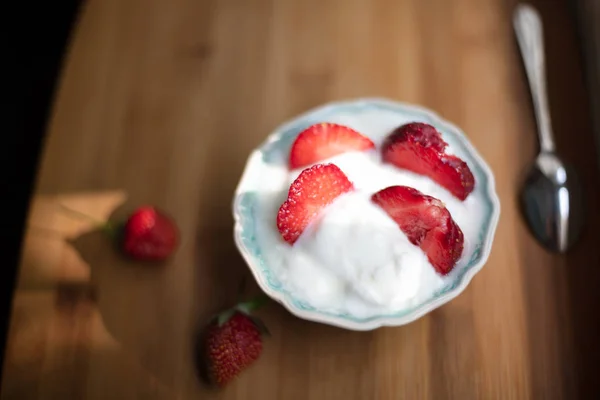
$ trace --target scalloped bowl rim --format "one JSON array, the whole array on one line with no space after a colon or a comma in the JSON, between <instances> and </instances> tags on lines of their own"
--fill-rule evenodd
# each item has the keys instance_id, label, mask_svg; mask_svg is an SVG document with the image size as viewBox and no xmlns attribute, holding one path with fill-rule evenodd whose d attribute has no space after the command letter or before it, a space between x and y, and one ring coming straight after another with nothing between
<instances>
[{"instance_id":1,"label":"scalloped bowl rim","mask_svg":"<svg viewBox=\"0 0 600 400\"><path fill-rule=\"evenodd\" d=\"M259 286L267 295L284 306L287 310L297 317L308 320L351 330L364 331L389 326L399 326L407 324L416 320L447 303L464 291L472 279L482 268L488 260L491 250L500 215L500 202L495 189L495 181L493 173L483 158L470 142L462 130L457 126L441 117L435 112L417 105L380 98L357 98L348 100L330 102L311 109L290 119L277 127L250 155L244 167L244 171L236 189L233 202L234 230L234 239L236 246L247 264ZM453 133L454 138L462 143L465 149L476 162L479 169L487 178L487 187L485 193L491 205L491 211L487 231L484 237L479 260L474 264L467 267L458 284L451 290L420 305L412 312L399 316L377 316L364 321L358 321L338 316L329 315L317 310L306 310L299 308L289 300L284 292L275 289L268 283L262 273L258 263L246 248L242 241L243 227L241 221L240 205L246 184L249 179L250 164L255 156L262 153L265 146L278 140L282 134L301 121L318 112L323 112L328 109L360 104L367 103L399 109L423 115L440 126Z\"/></svg>"}]
</instances>

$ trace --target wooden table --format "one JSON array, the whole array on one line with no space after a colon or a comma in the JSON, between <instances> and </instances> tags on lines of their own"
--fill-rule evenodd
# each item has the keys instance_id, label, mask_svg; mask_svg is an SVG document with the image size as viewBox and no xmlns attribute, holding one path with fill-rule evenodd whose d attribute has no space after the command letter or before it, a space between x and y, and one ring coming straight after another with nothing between
<instances>
[{"instance_id":1,"label":"wooden table","mask_svg":"<svg viewBox=\"0 0 600 400\"><path fill-rule=\"evenodd\" d=\"M513 1L493 0L325 0L191 0L151 1L90 0L84 8L65 62L29 219L13 310L1 399L535 399L580 399L597 389L600 242L597 233L588 228L577 248L566 257L546 254L529 235L516 206L517 189L537 150L530 101L510 23ZM261 360L222 392L207 391L196 378L191 348L196 328L204 317L233 301L240 277L250 275L232 243L231 197L249 152L281 121L327 101L363 96L378 96L422 104L461 126L494 170L503 209L490 262L460 297L408 326L365 332L352 332L297 319L274 303L261 312L272 332ZM600 204L600 189L575 37L565 1L538 1L546 23L551 104L559 150L579 169L589 204ZM75 219L61 211L59 203L101 219L119 216L141 203L158 204L174 215L182 231L183 243L171 265L163 269L126 266L87 221ZM588 225L600 225L600 212L589 211Z\"/></svg>"}]
</instances>

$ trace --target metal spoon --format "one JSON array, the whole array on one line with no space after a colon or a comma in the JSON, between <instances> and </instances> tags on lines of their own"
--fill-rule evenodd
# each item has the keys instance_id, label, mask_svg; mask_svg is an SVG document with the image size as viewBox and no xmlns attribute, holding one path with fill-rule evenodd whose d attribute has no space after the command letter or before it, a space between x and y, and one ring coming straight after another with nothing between
<instances>
[{"instance_id":1,"label":"metal spoon","mask_svg":"<svg viewBox=\"0 0 600 400\"><path fill-rule=\"evenodd\" d=\"M521 4L516 7L513 23L527 75L532 96L536 119L540 144L540 152L528 175L521 193L521 200L525 217L534 235L543 246L554 252L564 253L573 245L579 236L582 227L583 211L581 204L581 190L573 169L563 163L555 152L555 145L552 131L546 90L543 33L541 18L535 9L528 5Z\"/></svg>"}]
</instances>

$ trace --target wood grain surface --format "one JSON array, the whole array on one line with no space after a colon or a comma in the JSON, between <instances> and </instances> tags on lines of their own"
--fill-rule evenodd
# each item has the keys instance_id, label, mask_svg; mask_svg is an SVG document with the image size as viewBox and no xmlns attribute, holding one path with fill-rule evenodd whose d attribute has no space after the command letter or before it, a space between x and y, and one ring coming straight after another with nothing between
<instances>
[{"instance_id":1,"label":"wood grain surface","mask_svg":"<svg viewBox=\"0 0 600 400\"><path fill-rule=\"evenodd\" d=\"M530 236L516 206L517 191L537 149L534 121L527 88L510 22L514 0L89 0L83 9L65 62L30 213L14 302L1 394L2 399L564 399L587 398L599 388L597 381L600 291L600 239L591 227L600 225L600 214L590 207L587 230L573 252L565 256L548 255ZM357 333L297 319L273 302L260 312L273 333L259 362L223 391L211 391L199 384L193 364L193 338L203 318L233 301L240 278L249 274L232 241L231 197L249 153L278 123L324 102L362 96L379 96L424 105L461 126L495 172L502 213L490 261L460 297L408 326ZM550 100L559 152L579 169L589 205L600 205L600 187L576 40L566 1L539 0L537 4L545 20ZM117 218L142 203L157 204L172 213L181 229L184 242L166 269L124 264L90 222L63 213L60 203L100 219Z\"/></svg>"}]
</instances>

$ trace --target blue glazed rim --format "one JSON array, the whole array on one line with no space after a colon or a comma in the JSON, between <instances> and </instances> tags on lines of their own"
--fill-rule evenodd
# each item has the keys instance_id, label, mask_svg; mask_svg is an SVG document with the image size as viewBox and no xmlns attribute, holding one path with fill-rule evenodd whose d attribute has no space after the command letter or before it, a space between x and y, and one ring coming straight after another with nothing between
<instances>
[{"instance_id":1,"label":"blue glazed rim","mask_svg":"<svg viewBox=\"0 0 600 400\"><path fill-rule=\"evenodd\" d=\"M334 102L311 110L278 127L249 157L244 172L236 190L233 203L234 227L234 239L237 247L248 265L261 289L268 295L283 305L292 313L300 318L354 330L370 330L385 326L400 326L411 322L455 298L466 288L473 277L483 266L489 257L500 213L500 203L495 190L495 180L490 168L460 129L431 111L418 106L377 98L365 98L347 101ZM338 314L319 310L293 297L282 285L261 256L261 250L256 241L254 225L254 208L256 204L256 197L250 189L254 181L261 178L254 167L257 159L267 162L274 160L283 153L281 149L289 149L291 143L300 131L317 122L326 122L328 117L343 112L358 112L371 109L385 110L403 114L413 121L427 122L441 131L445 139L469 164L478 184L474 190L481 192L486 202L487 214L480 232L479 240L469 261L459 269L452 272L450 282L428 300L414 307L394 313L361 318L346 314Z\"/></svg>"}]
</instances>

